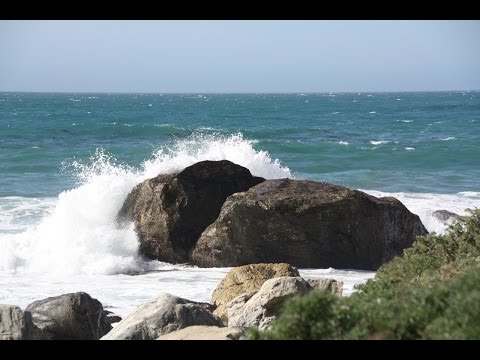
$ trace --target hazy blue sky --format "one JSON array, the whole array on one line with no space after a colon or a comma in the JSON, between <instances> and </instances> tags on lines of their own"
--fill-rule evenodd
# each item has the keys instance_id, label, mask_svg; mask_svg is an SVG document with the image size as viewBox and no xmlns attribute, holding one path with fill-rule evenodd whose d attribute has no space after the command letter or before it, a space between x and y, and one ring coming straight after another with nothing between
<instances>
[{"instance_id":1,"label":"hazy blue sky","mask_svg":"<svg viewBox=\"0 0 480 360\"><path fill-rule=\"evenodd\" d=\"M384 91L480 89L480 21L0 21L0 91L197 92L304 92L337 91Z\"/></svg>"}]
</instances>

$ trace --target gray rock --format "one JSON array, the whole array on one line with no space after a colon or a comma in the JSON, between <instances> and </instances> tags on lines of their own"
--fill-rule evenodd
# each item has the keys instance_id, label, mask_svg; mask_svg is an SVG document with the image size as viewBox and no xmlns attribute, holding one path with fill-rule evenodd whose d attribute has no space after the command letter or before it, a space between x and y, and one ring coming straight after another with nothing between
<instances>
[{"instance_id":1,"label":"gray rock","mask_svg":"<svg viewBox=\"0 0 480 360\"><path fill-rule=\"evenodd\" d=\"M343 283L344 282L333 279L319 278L321 279L306 279L307 282L312 288L317 289L322 289L335 294L342 296L343 290Z\"/></svg>"},{"instance_id":2,"label":"gray rock","mask_svg":"<svg viewBox=\"0 0 480 360\"><path fill-rule=\"evenodd\" d=\"M0 340L29 340L34 338L34 326L32 320L31 313L27 311L22 311L18 306L10 305L0 304Z\"/></svg>"},{"instance_id":3,"label":"gray rock","mask_svg":"<svg viewBox=\"0 0 480 360\"><path fill-rule=\"evenodd\" d=\"M138 307L139 308L117 324L115 328L100 340L153 340L165 334L193 325L206 325L224 327L223 322L217 317L207 310L203 304L174 296L166 293L163 293L151 301Z\"/></svg>"},{"instance_id":4,"label":"gray rock","mask_svg":"<svg viewBox=\"0 0 480 360\"><path fill-rule=\"evenodd\" d=\"M127 198L118 214L117 219L120 224L130 221L134 221L140 244L139 249L140 253L149 258L172 263L184 263L189 261L189 254L204 229L216 219L225 200L228 196L240 191L245 191L265 179L252 176L249 170L226 160L220 161L202 161L186 168L177 174L161 175L145 181L134 188Z\"/></svg>"},{"instance_id":5,"label":"gray rock","mask_svg":"<svg viewBox=\"0 0 480 360\"><path fill-rule=\"evenodd\" d=\"M300 277L279 277L266 280L258 292L241 295L227 304L228 324L229 327L247 328L253 326L257 326L261 329L265 329L272 320L279 314L281 307L286 300L297 294L306 294L311 288L305 280Z\"/></svg>"},{"instance_id":6,"label":"gray rock","mask_svg":"<svg viewBox=\"0 0 480 360\"><path fill-rule=\"evenodd\" d=\"M227 327L207 326L190 326L183 329L175 331L165 335L160 336L157 340L238 340L243 333L240 329Z\"/></svg>"},{"instance_id":7,"label":"gray rock","mask_svg":"<svg viewBox=\"0 0 480 360\"><path fill-rule=\"evenodd\" d=\"M441 222L445 224L449 224L451 223L459 217L459 215L455 213L445 210L437 210L432 213L432 216L437 219Z\"/></svg>"},{"instance_id":8,"label":"gray rock","mask_svg":"<svg viewBox=\"0 0 480 360\"><path fill-rule=\"evenodd\" d=\"M279 179L265 181L244 192L233 194L227 198L216 221L207 227L193 249L192 258L194 264L201 267L219 267L236 266L253 263L284 262L300 268L349 268L375 270L380 266L402 252L404 248L411 246L417 235L424 235L428 233L417 215L411 213L401 202L394 198L377 198L356 190L331 184L302 180Z\"/></svg>"},{"instance_id":9,"label":"gray rock","mask_svg":"<svg viewBox=\"0 0 480 360\"><path fill-rule=\"evenodd\" d=\"M39 337L43 339L58 340L96 340L100 338L113 328L107 320L101 303L84 292L76 292L48 298L34 302L25 309L32 314L32 319L34 324L39 330Z\"/></svg>"}]
</instances>

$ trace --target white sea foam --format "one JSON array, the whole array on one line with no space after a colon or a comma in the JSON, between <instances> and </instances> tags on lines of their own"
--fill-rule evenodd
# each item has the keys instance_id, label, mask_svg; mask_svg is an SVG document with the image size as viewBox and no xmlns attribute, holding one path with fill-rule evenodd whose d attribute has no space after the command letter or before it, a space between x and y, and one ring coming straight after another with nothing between
<instances>
[{"instance_id":1,"label":"white sea foam","mask_svg":"<svg viewBox=\"0 0 480 360\"><path fill-rule=\"evenodd\" d=\"M378 112L374 111L371 111L368 113L372 114L376 114Z\"/></svg>"},{"instance_id":2,"label":"white sea foam","mask_svg":"<svg viewBox=\"0 0 480 360\"><path fill-rule=\"evenodd\" d=\"M415 193L408 193L404 192L390 193L371 190L361 190L376 197L390 196L394 197L401 201L410 211L418 215L426 228L431 232L444 233L448 226L442 223L432 216L432 212L438 210L447 210L462 215L467 215L466 209L480 208L480 192L461 192L454 194Z\"/></svg>"},{"instance_id":3,"label":"white sea foam","mask_svg":"<svg viewBox=\"0 0 480 360\"><path fill-rule=\"evenodd\" d=\"M416 149L412 147L405 147L404 149L408 151L412 151Z\"/></svg>"},{"instance_id":4,"label":"white sea foam","mask_svg":"<svg viewBox=\"0 0 480 360\"><path fill-rule=\"evenodd\" d=\"M414 121L412 120L400 120L402 122L407 123L411 123Z\"/></svg>"},{"instance_id":5,"label":"white sea foam","mask_svg":"<svg viewBox=\"0 0 480 360\"><path fill-rule=\"evenodd\" d=\"M342 145L349 145L349 142L345 141L339 141L338 143Z\"/></svg>"},{"instance_id":6,"label":"white sea foam","mask_svg":"<svg viewBox=\"0 0 480 360\"><path fill-rule=\"evenodd\" d=\"M203 160L220 160L227 159L246 167L255 175L270 178L292 177L288 168L281 166L278 160L272 160L267 152L254 150L251 142L244 139L241 134L227 136L195 134L170 146L161 147L153 155L151 159L145 161L139 170L119 164L102 150L98 150L87 164L74 162L71 166L77 171L80 184L77 188L62 192L50 207L44 217L36 225L32 224L18 234L11 224L20 218L14 211L6 214L2 212L1 223L2 229L9 230L5 235L0 232L0 271L15 272L31 272L52 273L68 275L77 274L106 274L127 273L165 268L166 264L154 261L146 261L137 255L138 243L132 224L125 228L118 228L115 223L116 215L126 197L134 186L147 178L151 178L163 173L171 173ZM18 205L16 212L23 210Z\"/></svg>"},{"instance_id":7,"label":"white sea foam","mask_svg":"<svg viewBox=\"0 0 480 360\"><path fill-rule=\"evenodd\" d=\"M374 145L378 145L387 144L391 142L391 141L384 140L380 140L376 141L375 140L371 140L370 143L370 144Z\"/></svg>"},{"instance_id":8,"label":"white sea foam","mask_svg":"<svg viewBox=\"0 0 480 360\"><path fill-rule=\"evenodd\" d=\"M448 137L440 139L442 141L449 141L456 140L456 137Z\"/></svg>"}]
</instances>

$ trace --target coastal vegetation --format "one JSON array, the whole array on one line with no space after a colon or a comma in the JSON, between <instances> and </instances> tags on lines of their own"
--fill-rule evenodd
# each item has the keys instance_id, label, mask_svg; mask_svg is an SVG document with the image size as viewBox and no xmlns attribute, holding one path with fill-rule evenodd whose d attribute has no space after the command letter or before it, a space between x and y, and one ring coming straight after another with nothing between
<instances>
[{"instance_id":1,"label":"coastal vegetation","mask_svg":"<svg viewBox=\"0 0 480 360\"><path fill-rule=\"evenodd\" d=\"M461 217L450 227L445 235L431 233L425 236L419 236L413 246L404 250L402 255L397 257L380 267L375 278L357 287L357 291L349 297L339 297L327 292L316 290L304 296L297 296L286 302L280 315L265 332L252 327L248 333L249 339L480 339L480 209L475 209L467 216Z\"/></svg>"}]
</instances>

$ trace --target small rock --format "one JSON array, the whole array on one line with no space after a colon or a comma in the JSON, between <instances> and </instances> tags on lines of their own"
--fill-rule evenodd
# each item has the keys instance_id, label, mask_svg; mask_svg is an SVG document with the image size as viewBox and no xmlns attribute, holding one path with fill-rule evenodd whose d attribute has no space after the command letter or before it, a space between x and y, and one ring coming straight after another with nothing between
<instances>
[{"instance_id":1,"label":"small rock","mask_svg":"<svg viewBox=\"0 0 480 360\"><path fill-rule=\"evenodd\" d=\"M432 216L437 219L441 222L445 224L451 223L452 222L458 218L459 216L458 214L445 210L437 210L433 212L432 211Z\"/></svg>"},{"instance_id":2,"label":"small rock","mask_svg":"<svg viewBox=\"0 0 480 360\"><path fill-rule=\"evenodd\" d=\"M228 327L206 326L190 326L179 330L175 331L165 335L160 336L157 340L238 340L242 334L242 332L240 329Z\"/></svg>"},{"instance_id":3,"label":"small rock","mask_svg":"<svg viewBox=\"0 0 480 360\"><path fill-rule=\"evenodd\" d=\"M293 276L300 276L296 268L286 263L263 263L259 264L253 264L236 267L230 270L221 282L213 292L211 302L217 307L213 313L225 321L227 320L226 304L238 296L245 293L258 291L266 280L276 277Z\"/></svg>"},{"instance_id":4,"label":"small rock","mask_svg":"<svg viewBox=\"0 0 480 360\"><path fill-rule=\"evenodd\" d=\"M253 326L257 326L262 330L266 328L270 322L276 318L280 311L281 307L286 300L298 294L305 294L309 292L311 288L303 278L299 277L279 277L266 280L259 291L253 295L249 294L241 295L227 304L228 326L232 327L245 328Z\"/></svg>"},{"instance_id":5,"label":"small rock","mask_svg":"<svg viewBox=\"0 0 480 360\"><path fill-rule=\"evenodd\" d=\"M100 340L153 340L165 334L193 325L207 325L223 327L223 322L209 311L205 307L202 303L198 303L166 293L162 293L158 297L147 303L140 306L133 312L120 322L105 336Z\"/></svg>"},{"instance_id":6,"label":"small rock","mask_svg":"<svg viewBox=\"0 0 480 360\"><path fill-rule=\"evenodd\" d=\"M34 325L38 328L40 338L52 340L97 340L110 331L112 327L108 321L101 303L86 293L82 292L76 292L48 298L33 302L25 310L31 312Z\"/></svg>"},{"instance_id":7,"label":"small rock","mask_svg":"<svg viewBox=\"0 0 480 360\"><path fill-rule=\"evenodd\" d=\"M323 289L332 293L342 296L343 290L343 283L344 282L333 279L329 279L322 278L318 279L306 279L307 283L313 288L318 289Z\"/></svg>"},{"instance_id":8,"label":"small rock","mask_svg":"<svg viewBox=\"0 0 480 360\"><path fill-rule=\"evenodd\" d=\"M34 338L34 325L33 325L31 313L27 311L23 311L17 306L0 304L0 340L29 340Z\"/></svg>"}]
</instances>

